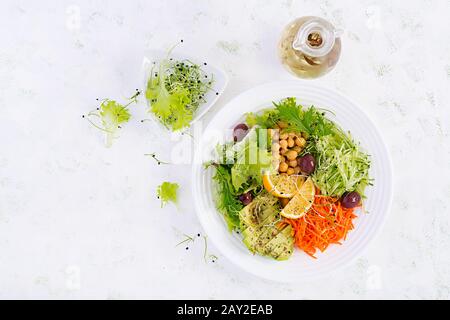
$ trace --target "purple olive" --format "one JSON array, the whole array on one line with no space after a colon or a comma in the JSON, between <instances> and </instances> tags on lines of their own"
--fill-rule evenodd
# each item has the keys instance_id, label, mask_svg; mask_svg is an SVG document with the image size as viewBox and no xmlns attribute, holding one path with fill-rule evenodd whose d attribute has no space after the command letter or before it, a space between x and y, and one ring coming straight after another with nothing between
<instances>
[{"instance_id":1,"label":"purple olive","mask_svg":"<svg viewBox=\"0 0 450 320\"><path fill-rule=\"evenodd\" d=\"M248 132L249 129L247 125L243 123L241 123L236 126L233 131L233 137L235 142L239 142L240 141L245 137Z\"/></svg>"},{"instance_id":2,"label":"purple olive","mask_svg":"<svg viewBox=\"0 0 450 320\"><path fill-rule=\"evenodd\" d=\"M310 154L305 154L305 155L297 159L297 162L299 166L302 173L308 175L312 174L314 172L315 168L315 158Z\"/></svg>"},{"instance_id":3,"label":"purple olive","mask_svg":"<svg viewBox=\"0 0 450 320\"><path fill-rule=\"evenodd\" d=\"M354 208L360 205L361 201L361 197L358 192L352 191L354 192L345 193L341 201L343 207L348 208Z\"/></svg>"},{"instance_id":4,"label":"purple olive","mask_svg":"<svg viewBox=\"0 0 450 320\"><path fill-rule=\"evenodd\" d=\"M239 199L243 205L247 205L251 203L253 199L253 197L251 193L249 192L242 194L239 196Z\"/></svg>"}]
</instances>

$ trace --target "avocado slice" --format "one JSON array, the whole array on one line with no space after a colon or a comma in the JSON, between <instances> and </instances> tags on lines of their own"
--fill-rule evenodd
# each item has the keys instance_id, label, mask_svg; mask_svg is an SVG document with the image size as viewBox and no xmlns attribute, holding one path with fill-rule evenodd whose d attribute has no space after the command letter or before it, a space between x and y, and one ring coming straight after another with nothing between
<instances>
[{"instance_id":1,"label":"avocado slice","mask_svg":"<svg viewBox=\"0 0 450 320\"><path fill-rule=\"evenodd\" d=\"M265 255L264 248L266 245L268 243L277 236L281 229L275 226L270 225L272 226L265 226L263 231L260 235L256 241L255 246L257 252L263 255Z\"/></svg>"},{"instance_id":2,"label":"avocado slice","mask_svg":"<svg viewBox=\"0 0 450 320\"><path fill-rule=\"evenodd\" d=\"M270 242L266 245L267 249L271 252L266 254L278 260L285 260L289 258L292 254L294 249L294 239L292 235L292 228L289 224L289 226L285 227L282 232L278 234L276 238L275 238Z\"/></svg>"},{"instance_id":3,"label":"avocado slice","mask_svg":"<svg viewBox=\"0 0 450 320\"><path fill-rule=\"evenodd\" d=\"M258 241L261 236L268 228L266 225L270 224L276 221L277 219L277 211L273 211L260 225L254 226L255 225L250 226L241 232L244 238L243 241L246 246L253 252L256 250ZM272 211L273 210L266 210L268 211Z\"/></svg>"}]
</instances>

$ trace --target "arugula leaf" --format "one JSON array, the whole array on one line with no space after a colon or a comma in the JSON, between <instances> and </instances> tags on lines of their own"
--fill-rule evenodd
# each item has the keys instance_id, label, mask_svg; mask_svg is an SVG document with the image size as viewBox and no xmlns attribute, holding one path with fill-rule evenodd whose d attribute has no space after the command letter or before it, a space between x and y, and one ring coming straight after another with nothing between
<instances>
[{"instance_id":1,"label":"arugula leaf","mask_svg":"<svg viewBox=\"0 0 450 320\"><path fill-rule=\"evenodd\" d=\"M169 202L177 203L177 195L179 187L178 183L164 182L162 184L157 187L157 195L160 200L161 200L161 207L163 207Z\"/></svg>"}]
</instances>

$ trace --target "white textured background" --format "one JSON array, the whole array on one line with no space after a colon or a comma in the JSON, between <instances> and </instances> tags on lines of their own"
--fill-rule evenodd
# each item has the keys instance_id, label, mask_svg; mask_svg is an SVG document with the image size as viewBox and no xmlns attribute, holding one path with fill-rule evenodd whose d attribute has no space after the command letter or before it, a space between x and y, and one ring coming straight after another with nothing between
<instances>
[{"instance_id":1,"label":"white textured background","mask_svg":"<svg viewBox=\"0 0 450 320\"><path fill-rule=\"evenodd\" d=\"M0 14L0 298L403 298L450 298L450 238L449 234L450 194L450 0L380 1L70 1L3 1ZM144 115L143 103L133 108L135 119L126 126L111 149L104 148L101 134L81 118L82 114L95 107L96 97L123 98L141 85L140 67L145 49L164 49L184 38L184 51L223 66L230 78L229 86L215 108L220 108L237 93L269 80L292 78L278 63L275 48L281 29L291 19L304 15L320 15L344 30L342 58L334 71L315 82L337 89L359 103L381 129L393 158L395 174L395 194L392 210L384 228L362 256L347 268L319 281L294 285L271 283L242 273L210 246L209 251L220 256L216 263L204 263L202 238L197 239L188 251L175 245L186 234L202 233L190 200L190 169L188 165L158 167L143 153L156 151L163 158L170 158L171 151L168 137L154 136L149 126L138 122ZM181 196L179 210L171 205L160 211L154 188L164 179L181 183Z\"/></svg>"}]
</instances>

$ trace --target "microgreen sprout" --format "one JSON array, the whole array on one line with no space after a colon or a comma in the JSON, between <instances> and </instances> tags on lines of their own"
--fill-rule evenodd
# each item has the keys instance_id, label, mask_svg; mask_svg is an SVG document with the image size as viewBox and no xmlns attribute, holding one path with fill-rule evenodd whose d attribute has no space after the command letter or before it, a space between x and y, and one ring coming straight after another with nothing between
<instances>
[{"instance_id":1,"label":"microgreen sprout","mask_svg":"<svg viewBox=\"0 0 450 320\"><path fill-rule=\"evenodd\" d=\"M218 260L218 258L217 256L213 254L209 254L208 251L208 245L207 236L203 236L204 244L204 252L203 256L204 260L207 264L208 261L210 261L214 263Z\"/></svg>"},{"instance_id":2,"label":"microgreen sprout","mask_svg":"<svg viewBox=\"0 0 450 320\"><path fill-rule=\"evenodd\" d=\"M183 234L185 238L183 239L185 240L183 240L178 243L177 243L175 247L177 247L183 244L188 244L195 241L195 238L185 234Z\"/></svg>"},{"instance_id":3,"label":"microgreen sprout","mask_svg":"<svg viewBox=\"0 0 450 320\"><path fill-rule=\"evenodd\" d=\"M145 156L149 156L156 161L158 165L165 164L170 164L169 162L165 162L161 160L158 158L157 157L155 153L151 153L149 154L145 154Z\"/></svg>"},{"instance_id":4,"label":"microgreen sprout","mask_svg":"<svg viewBox=\"0 0 450 320\"><path fill-rule=\"evenodd\" d=\"M205 96L210 89L214 80L213 75L207 75L200 66L189 60L175 60L167 57L152 67L147 84L146 93L146 98L150 105L149 112L153 113L160 122L166 127L174 131L180 130L189 126L195 113L201 104L206 102ZM173 49L173 47L169 52L168 56Z\"/></svg>"}]
</instances>

